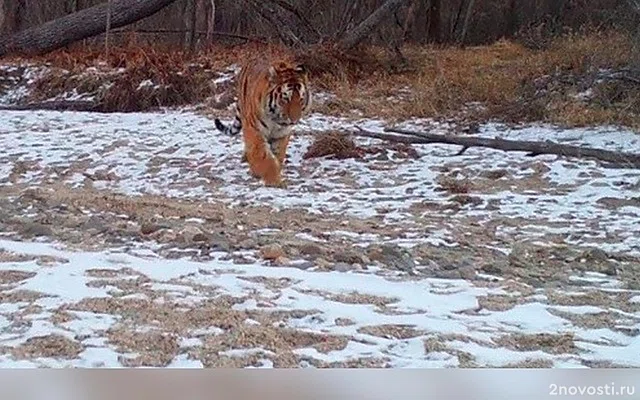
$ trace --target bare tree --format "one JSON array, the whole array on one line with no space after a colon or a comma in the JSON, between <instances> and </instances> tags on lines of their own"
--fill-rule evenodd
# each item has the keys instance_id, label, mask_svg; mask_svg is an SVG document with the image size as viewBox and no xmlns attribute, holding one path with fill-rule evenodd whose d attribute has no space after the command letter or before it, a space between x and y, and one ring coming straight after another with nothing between
<instances>
[{"instance_id":1,"label":"bare tree","mask_svg":"<svg viewBox=\"0 0 640 400\"><path fill-rule=\"evenodd\" d=\"M637 22L636 28L633 34L633 45L631 61L631 66L635 71L640 71L640 22ZM640 20L640 0L627 0L629 4L636 13L636 20Z\"/></svg>"},{"instance_id":2,"label":"bare tree","mask_svg":"<svg viewBox=\"0 0 640 400\"><path fill-rule=\"evenodd\" d=\"M215 25L216 7L215 0L210 0L210 9L209 16L207 22L207 42L211 44L213 37L213 33L215 30Z\"/></svg>"},{"instance_id":3,"label":"bare tree","mask_svg":"<svg viewBox=\"0 0 640 400\"><path fill-rule=\"evenodd\" d=\"M80 40L100 34L105 32L109 3L104 3L54 20L32 29L28 29L7 37L0 38L0 56L15 52L36 54L48 52L65 46ZM112 0L111 27L118 28L130 24L155 13L177 0Z\"/></svg>"},{"instance_id":4,"label":"bare tree","mask_svg":"<svg viewBox=\"0 0 640 400\"><path fill-rule=\"evenodd\" d=\"M441 14L441 0L430 0L428 11L428 40L434 42L439 43L441 40L441 27L442 23Z\"/></svg>"},{"instance_id":5,"label":"bare tree","mask_svg":"<svg viewBox=\"0 0 640 400\"><path fill-rule=\"evenodd\" d=\"M475 0L469 0L468 2L464 20L462 28L462 31L458 40L459 44L464 45L464 44L470 21L471 14L472 14L475 2Z\"/></svg>"},{"instance_id":6,"label":"bare tree","mask_svg":"<svg viewBox=\"0 0 640 400\"><path fill-rule=\"evenodd\" d=\"M339 43L339 47L345 50L351 49L359 44L370 35L373 30L377 28L382 21L390 15L395 10L409 0L388 0L376 10L354 29L346 33Z\"/></svg>"}]
</instances>

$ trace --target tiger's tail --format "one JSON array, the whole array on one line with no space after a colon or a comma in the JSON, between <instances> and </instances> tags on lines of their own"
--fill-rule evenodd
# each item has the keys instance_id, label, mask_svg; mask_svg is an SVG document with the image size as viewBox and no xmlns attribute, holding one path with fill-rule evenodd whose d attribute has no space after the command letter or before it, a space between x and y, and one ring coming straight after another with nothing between
<instances>
[{"instance_id":1,"label":"tiger's tail","mask_svg":"<svg viewBox=\"0 0 640 400\"><path fill-rule=\"evenodd\" d=\"M236 114L234 120L231 125L228 126L222 123L220 119L216 118L214 121L215 127L225 135L233 136L237 135L242 129L242 123L240 117L240 112L239 108L236 108Z\"/></svg>"}]
</instances>

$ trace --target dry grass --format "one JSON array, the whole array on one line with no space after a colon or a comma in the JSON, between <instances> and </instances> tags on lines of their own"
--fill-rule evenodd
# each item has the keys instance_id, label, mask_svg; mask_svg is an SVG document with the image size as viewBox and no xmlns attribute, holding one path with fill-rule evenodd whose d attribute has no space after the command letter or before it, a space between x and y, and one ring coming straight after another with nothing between
<instances>
[{"instance_id":1,"label":"dry grass","mask_svg":"<svg viewBox=\"0 0 640 400\"><path fill-rule=\"evenodd\" d=\"M302 157L305 159L329 156L331 158L339 159L354 158L360 159L364 154L364 150L355 144L355 143L347 134L332 131L318 135L316 139L309 147L307 151Z\"/></svg>"},{"instance_id":2,"label":"dry grass","mask_svg":"<svg viewBox=\"0 0 640 400\"><path fill-rule=\"evenodd\" d=\"M99 99L101 111L140 111L162 106L175 106L200 103L217 95L230 95L231 84L216 88L212 81L227 67L257 57L284 57L305 63L310 72L314 91L331 91L336 97L315 105L316 111L336 115L352 114L393 120L420 117L453 117L477 121L495 119L510 122L544 121L569 126L608 124L640 127L640 85L624 81L607 80L600 83L598 73L603 70L619 70L627 65L631 54L631 42L625 34L613 32L593 32L558 37L541 48L526 47L514 41L500 41L488 46L461 48L444 48L405 46L403 50L407 63L381 48L364 48L345 53L325 47L294 53L279 47L256 44L233 46L213 46L194 54L179 51L130 45L112 49L110 56L105 57L101 48L61 51L30 60L56 67L55 71L37 82L37 96L43 98L71 91L93 94ZM220 108L218 100L210 100L209 106ZM580 97L587 89L592 93L589 98Z\"/></svg>"},{"instance_id":3,"label":"dry grass","mask_svg":"<svg viewBox=\"0 0 640 400\"><path fill-rule=\"evenodd\" d=\"M346 159L350 158L361 159L367 154L384 154L389 150L394 152L396 157L407 158L419 158L419 154L410 144L398 143L387 143L382 146L358 146L349 135L343 132L333 131L329 131L317 135L315 140L309 147L303 157L305 159L323 157L328 157L332 159Z\"/></svg>"},{"instance_id":4,"label":"dry grass","mask_svg":"<svg viewBox=\"0 0 640 400\"><path fill-rule=\"evenodd\" d=\"M447 48L443 49L408 47L403 49L413 69L405 73L391 74L378 69L354 83L337 75L323 78L322 84L335 92L337 98L321 105L319 110L329 113L348 113L354 110L367 117L398 119L421 117L469 117L482 120L497 119L518 122L539 120L571 126L584 126L604 123L640 126L638 93L640 88L628 84L623 88L617 83L596 84L596 73L602 69L617 70L625 66L630 57L631 45L627 37L617 33L593 33L580 36L566 36L555 40L544 50L530 49L514 42L501 41L489 46L466 48ZM595 97L588 102L574 96L589 88L593 88ZM480 108L470 107L479 104Z\"/></svg>"}]
</instances>

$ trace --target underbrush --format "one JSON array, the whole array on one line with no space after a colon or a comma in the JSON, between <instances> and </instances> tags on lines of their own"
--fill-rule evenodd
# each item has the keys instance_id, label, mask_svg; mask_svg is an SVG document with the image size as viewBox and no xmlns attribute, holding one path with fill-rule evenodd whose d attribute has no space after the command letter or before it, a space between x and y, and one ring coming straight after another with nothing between
<instances>
[{"instance_id":1,"label":"underbrush","mask_svg":"<svg viewBox=\"0 0 640 400\"><path fill-rule=\"evenodd\" d=\"M351 113L363 116L393 119L422 118L457 118L476 121L497 120L509 122L543 121L566 126L579 126L610 124L640 127L640 84L634 79L625 79L625 69L630 58L631 43L625 35L609 32L584 35L568 35L557 39L544 49L531 49L510 41L501 41L489 46L469 48L430 48L408 47L403 50L411 69L402 73L391 73L380 70L371 73L354 83L334 76L326 77L324 82L336 96L322 106L322 111L330 113Z\"/></svg>"},{"instance_id":2,"label":"underbrush","mask_svg":"<svg viewBox=\"0 0 640 400\"><path fill-rule=\"evenodd\" d=\"M625 72L631 53L631 43L627 36L614 32L597 32L557 38L542 49L530 48L512 41L501 41L489 46L466 48L444 48L405 46L402 50L403 56L378 48L363 48L343 53L325 46L301 53L290 53L279 47L253 44L231 47L215 46L193 53L129 45L112 49L107 57L102 49L81 49L58 51L43 57L12 61L47 67L32 83L25 102L41 102L47 100L86 100L94 102L100 111L142 111L163 107L203 104L208 108L223 110L233 101L233 78L237 65L251 57L271 56L293 58L308 65L315 93L331 94L315 104L315 110L326 114L395 119L422 118L444 118L477 122L495 120L518 123L540 121L569 126L582 126L606 124L640 127L640 80Z\"/></svg>"}]
</instances>

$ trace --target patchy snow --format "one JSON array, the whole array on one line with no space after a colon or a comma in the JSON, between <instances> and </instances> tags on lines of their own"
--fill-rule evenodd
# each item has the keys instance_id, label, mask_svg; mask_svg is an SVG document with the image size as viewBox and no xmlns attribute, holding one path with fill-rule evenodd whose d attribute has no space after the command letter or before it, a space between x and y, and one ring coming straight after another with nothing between
<instances>
[{"instance_id":1,"label":"patchy snow","mask_svg":"<svg viewBox=\"0 0 640 400\"><path fill-rule=\"evenodd\" d=\"M303 159L307 148L321 130L353 131L357 126L380 133L387 124L380 120L351 120L314 114L304 119L291 143L285 174L290 186L286 189L267 188L248 174L246 164L241 163L242 139L219 135L211 120L189 112L140 113L0 112L0 187L5 189L65 184L74 188L91 188L135 196L147 194L205 202L222 201L234 209L249 205L268 205L277 210L298 208L318 216L331 215L336 222L331 231L297 232L295 238L319 244L339 240L362 246L384 242L411 249L424 244L447 250L468 245L468 228L493 230L498 239L484 248L509 255L509 244L519 240L541 240L553 236L555 244L592 246L633 256L640 254L640 173L632 169L606 168L594 161L545 156L531 158L522 153L508 153L486 149L470 149L458 157L454 145L416 146L420 159L403 158L393 151L359 160ZM305 362L343 363L364 358L383 359L392 367L456 367L468 356L478 365L497 366L545 359L557 366L579 365L587 361L639 366L637 332L640 328L640 313L599 304L553 305L543 293L523 294L505 289L508 279L488 273L478 274L479 280L420 278L408 279L398 271L379 274L384 267L369 265L368 269L330 272L298 268L304 261L290 260L289 267L274 267L259 261L253 249L240 252L247 262L239 264L217 253L212 261L165 260L153 252L161 246L150 241L127 251L78 252L45 242L0 240L0 249L17 253L64 258L44 265L37 260L0 261L0 272L12 272L10 284L0 280L0 294L16 300L0 303L0 347L19 348L32 338L56 334L81 344L84 349L72 359L32 358L23 360L8 353L0 357L0 367L73 366L117 367L137 356L118 348L105 332L123 327L122 313L96 312L68 308L84 302L116 299L157 305L170 304L186 311L202 309L211 300L227 296L237 301L221 306L224 311L255 313L237 322L246 330L260 329L262 313L280 311L294 315L279 322L283 327L325 335L347 336L345 347L323 351L307 343L290 350ZM543 125L511 130L495 123L482 126L478 136L552 141L640 153L640 135L610 128L561 130ZM229 327L208 325L204 323L177 334L177 353L166 364L171 367L201 368L206 361L193 354L228 333ZM573 333L576 347L566 354L543 348L527 351L504 345L503 336ZM629 305L640 303L616 276L592 272L587 271L568 280L585 292L629 294ZM273 353L257 344L220 352L227 358L255 358L253 366L274 367ZM349 218L372 217L379 226L393 226L403 231L399 238L352 228ZM482 298L508 295L521 300L498 311L479 306ZM446 133L450 126L414 119L398 126ZM616 316L612 323L588 328L575 321L605 313ZM242 231L265 237L282 233L279 229L242 227ZM442 188L443 177L470 187L457 193ZM118 271L124 267L128 272L97 278L89 270ZM162 326L135 326L138 334L173 328ZM56 322L56 312L65 311L72 319ZM190 225L206 225L205 218L188 218ZM357 138L361 146L379 142L369 139ZM410 326L414 333L398 333L398 327ZM428 269L431 265L416 265L415 270Z\"/></svg>"},{"instance_id":2,"label":"patchy snow","mask_svg":"<svg viewBox=\"0 0 640 400\"><path fill-rule=\"evenodd\" d=\"M423 341L433 336L441 338L444 347L473 354L480 365L504 365L532 358L563 362L589 359L638 366L638 341L634 338L606 329L586 329L573 326L570 321L551 314L546 305L536 302L522 304L503 312L464 313L477 307L479 296L504 293L499 289L476 287L463 280L424 279L419 281L390 281L380 276L331 272L309 272L291 268L274 268L259 264L235 265L228 261L195 262L184 260L150 260L115 252L72 252L51 244L18 242L1 240L0 248L20 254L52 255L68 261L42 268L31 261L2 263L1 270L18 270L36 272L35 276L24 280L7 293L28 289L50 296L46 302L35 301L43 310L30 316L31 326L25 333L0 333L0 346L16 347L33 337L56 333L88 346L74 360L58 361L44 358L28 362L12 360L9 356L0 357L0 367L37 366L117 366L120 354L114 346L102 338L102 333L117 324L117 317L87 312L73 312L75 320L56 325L48 320L49 314L63 304L72 304L82 299L110 296L102 290L90 288L94 279L87 274L88 269L117 270L125 266L153 280L158 287L170 280L180 279L185 288L176 292L188 291L190 282L216 288L220 295L243 296L258 292L271 301L269 311L306 310L312 314L288 321L289 326L308 332L343 335L352 337L344 349L321 353L312 348L297 348L294 353L308 358L329 362L342 362L363 357L379 357L389 359L392 367L446 367L459 365L454 353L443 351L427 352ZM525 352L503 348L494 342L505 334L559 334L564 332L574 332L580 347L590 351L584 354L551 354L543 351ZM409 326L420 332L409 338L383 337L362 332L362 328L389 324ZM338 300L335 296L354 294L389 298L387 313L367 301L357 304ZM291 285L276 292L266 288L264 284L245 280L252 277L290 279ZM180 348L198 347L203 345L196 331L180 340ZM230 357L271 353L259 348L249 349L233 349L224 354ZM169 366L201 367L200 363L181 354ZM582 307L564 306L563 311L579 315L593 310ZM335 323L339 318L352 320L353 324L344 326ZM249 310L265 310L246 302L242 308ZM0 324L6 332L8 321L3 315ZM222 274L210 273L221 270L238 271ZM198 308L200 304L195 301L185 307ZM630 328L640 328L637 320L631 322Z\"/></svg>"},{"instance_id":3,"label":"patchy snow","mask_svg":"<svg viewBox=\"0 0 640 400\"><path fill-rule=\"evenodd\" d=\"M422 158L416 160L399 158L356 160L302 159L317 131L330 129L353 130L356 125L372 131L382 131L386 123L375 120L350 120L313 114L302 122L291 145L285 174L289 184L288 192L263 186L249 175L245 164L240 163L241 139L225 137L216 131L211 120L194 114L173 112L159 113L106 114L67 112L16 112L0 113L0 185L20 184L67 183L75 187L82 187L90 176L94 188L136 195L144 193L201 200L222 199L232 206L242 204L265 204L279 209L298 207L320 215L329 212L361 217L381 216L385 221L403 221L411 215L410 209L427 203L449 204L456 194L441 190L438 180L446 176L475 185L468 194L479 202L461 206L465 216L486 223L497 217L529 220L527 226L515 228L501 227L506 235L528 236L535 232L548 234L550 229L566 236L570 243L602 245L607 250L640 253L640 235L636 234L640 221L640 205L637 194L640 173L632 169L604 168L595 161L570 159L553 156L527 157L522 153L472 148L460 156L455 156L456 146L436 145L416 147ZM607 128L559 130L546 125L514 130L492 124L482 127L480 135L490 137L499 136L527 140L554 140L560 142L636 152L640 151L640 137L632 132L616 131ZM447 131L447 125L435 125L426 120L415 120L398 125L412 130L428 126L431 131ZM18 162L28 167L26 172L10 181L10 173ZM504 178L485 178L486 171L502 171ZM448 234L440 227L432 227L441 241ZM454 220L462 216L454 210L445 211ZM375 140L357 138L362 145ZM616 240L602 240L605 233ZM426 217L433 211L424 211Z\"/></svg>"}]
</instances>

